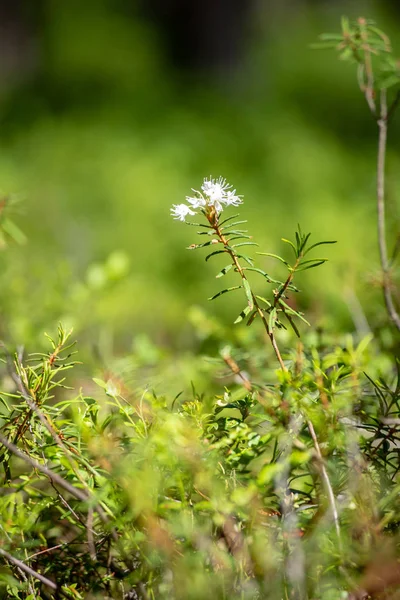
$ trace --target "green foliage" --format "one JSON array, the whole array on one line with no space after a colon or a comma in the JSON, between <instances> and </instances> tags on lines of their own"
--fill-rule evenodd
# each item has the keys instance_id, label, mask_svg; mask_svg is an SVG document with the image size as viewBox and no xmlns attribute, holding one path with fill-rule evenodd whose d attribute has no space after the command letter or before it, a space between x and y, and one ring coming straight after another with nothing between
<instances>
[{"instance_id":1,"label":"green foliage","mask_svg":"<svg viewBox=\"0 0 400 600\"><path fill-rule=\"evenodd\" d=\"M202 600L352 599L382 594L395 599L400 545L400 459L400 364L393 357L397 342L394 333L388 342L376 335L361 336L301 327L308 323L297 304L301 285L312 299L315 294L305 272L325 264L327 259L311 253L333 241L313 241L298 227L293 240L281 239L289 253L257 252L256 257L243 252L243 246L257 246L237 215L222 217L223 209L243 202L223 179L207 181L190 201L205 222L188 224L199 228L202 243L190 245L189 250L205 249L207 266L221 259L216 279L237 279L210 297L222 302L236 290L244 306L235 322L250 326L229 328L196 306L188 312L198 347L176 353L171 342L160 347L144 335L136 335L129 355L113 359L109 330L85 330L96 356L85 368L77 358L71 329L59 325L56 335L25 350L6 335L0 351L0 597L22 599ZM61 289L52 317L61 306L83 332L102 300L128 274L131 260L120 250L92 265L81 279L65 276L69 293L63 304ZM344 20L340 39L325 36L323 42L340 44L340 51L363 67L362 83L367 76L370 54L382 55L382 70L387 66L388 39L371 23L359 20L353 25ZM19 302L27 290L44 303L43 311L54 310L51 303L19 279L19 286L10 289L10 303ZM18 229L0 211L0 228L6 241L24 241ZM193 210L175 204L173 215L181 220ZM273 277L256 263L256 258L274 266ZM364 91L368 101L374 100L368 80ZM124 303L140 301L133 293ZM150 288L144 301L157 296ZM376 315L373 327L379 329L381 320ZM29 326L38 333L34 316ZM8 247L5 260L13 261Z\"/></svg>"},{"instance_id":2,"label":"green foliage","mask_svg":"<svg viewBox=\"0 0 400 600\"><path fill-rule=\"evenodd\" d=\"M384 32L377 28L374 21L362 18L352 23L347 18L342 17L342 34L320 34L320 43L312 45L316 48L332 48L338 51L340 60L356 63L358 67L358 79L361 90L365 90L372 85L376 85L379 90L395 87L400 84L400 61L394 56L390 40ZM376 72L377 76L375 81L371 81L372 71Z\"/></svg>"},{"instance_id":3,"label":"green foliage","mask_svg":"<svg viewBox=\"0 0 400 600\"><path fill-rule=\"evenodd\" d=\"M328 597L329 590L337 590L337 597L356 586L357 573L369 564L375 544L388 533L396 541L399 515L394 502L400 483L396 466L399 388L363 375L377 351L369 339L354 348L350 340L345 348L326 350L326 345L294 350L288 357L288 371L273 384L265 365L263 345L251 343L252 362L240 360L240 351L226 349L214 368L214 378L224 362L237 380L213 399L185 392L174 400L144 390L139 396L116 377L96 380L91 396L64 391L62 400L56 390L65 385L63 371L71 368L69 336L60 328L58 338L44 355L15 358L14 369L8 361L16 392L3 393L1 436L19 447L22 456L3 450L4 490L0 503L2 518L2 546L9 569L0 572L4 593L16 598L49 597L50 589L33 575L21 572L7 556L19 560L62 590L75 590L76 597L204 598L205 590L215 598L278 598L293 591L313 597ZM320 448L336 500L340 521L339 537L321 473L321 464L316 448ZM319 446L316 447L306 422L311 419Z\"/></svg>"}]
</instances>

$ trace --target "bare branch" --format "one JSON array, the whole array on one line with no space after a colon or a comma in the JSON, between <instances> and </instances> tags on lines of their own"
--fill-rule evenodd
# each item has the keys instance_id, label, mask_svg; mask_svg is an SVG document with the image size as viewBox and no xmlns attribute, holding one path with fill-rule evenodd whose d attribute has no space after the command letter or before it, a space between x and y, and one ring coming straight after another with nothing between
<instances>
[{"instance_id":1,"label":"bare branch","mask_svg":"<svg viewBox=\"0 0 400 600\"><path fill-rule=\"evenodd\" d=\"M16 566L18 569L40 581L45 585L55 591L57 591L64 597L71 597L68 595L53 582L34 570L23 562L9 554L9 553L2 549L0 549L0 555L4 557L8 561Z\"/></svg>"},{"instance_id":2,"label":"bare branch","mask_svg":"<svg viewBox=\"0 0 400 600\"><path fill-rule=\"evenodd\" d=\"M391 319L400 332L400 317L397 311L392 297L390 275L390 265L388 257L386 239L385 210L385 168L386 156L387 136L388 114L386 90L381 90L380 117L378 121L379 133L377 171L377 202L378 224L378 238L380 258L383 278L383 289L385 302L388 313Z\"/></svg>"},{"instance_id":3,"label":"bare branch","mask_svg":"<svg viewBox=\"0 0 400 600\"><path fill-rule=\"evenodd\" d=\"M331 483L325 466L323 457L320 448L313 424L309 419L307 423L308 428L312 437L320 468L322 476L324 480L331 508L334 521L339 544L341 547L341 537L340 524L336 501Z\"/></svg>"},{"instance_id":4,"label":"bare branch","mask_svg":"<svg viewBox=\"0 0 400 600\"><path fill-rule=\"evenodd\" d=\"M77 499L84 502L88 502L90 498L88 494L73 486L59 475L47 467L43 465L23 452L7 439L7 438L0 434L0 443L4 445L8 450L34 468L48 477L56 484L62 487Z\"/></svg>"}]
</instances>

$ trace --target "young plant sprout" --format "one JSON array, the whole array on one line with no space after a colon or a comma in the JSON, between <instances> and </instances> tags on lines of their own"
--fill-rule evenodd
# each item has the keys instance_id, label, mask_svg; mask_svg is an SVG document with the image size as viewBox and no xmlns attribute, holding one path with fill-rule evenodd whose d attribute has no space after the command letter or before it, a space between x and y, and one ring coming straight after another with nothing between
<instances>
[{"instance_id":1,"label":"young plant sprout","mask_svg":"<svg viewBox=\"0 0 400 600\"><path fill-rule=\"evenodd\" d=\"M217 179L205 178L201 187L201 191L193 190L194 195L186 198L188 204L172 205L171 214L175 219L186 222L186 216L203 215L208 223L186 223L205 229L196 233L202 236L208 236L212 238L206 242L189 246L190 250L213 246L218 247L206 256L206 261L215 256L227 254L230 262L220 270L216 277L221 278L232 270L238 274L241 280L240 284L222 289L209 299L213 300L226 293L240 289L244 290L247 303L235 321L235 324L247 319L247 326L251 325L258 317L264 326L282 370L286 370L275 336L275 329L286 328L283 317L299 338L300 334L295 320L299 319L308 324L303 314L288 304L288 293L299 291L292 281L297 272L316 267L326 262L326 258L306 258L309 252L320 245L335 243L334 241L323 241L308 245L311 233L303 234L299 225L294 242L282 238L292 249L295 259L293 265L277 254L258 252L257 254L275 259L284 264L288 271L286 279L282 281L273 278L262 269L254 266L254 259L237 249L247 246L258 246L246 230L240 227L248 221L236 220L239 215L235 214L221 220L221 215L225 208L240 206L244 200L223 177ZM269 295L260 295L254 291L248 279L248 272L254 272L263 277L264 281L274 286Z\"/></svg>"}]
</instances>

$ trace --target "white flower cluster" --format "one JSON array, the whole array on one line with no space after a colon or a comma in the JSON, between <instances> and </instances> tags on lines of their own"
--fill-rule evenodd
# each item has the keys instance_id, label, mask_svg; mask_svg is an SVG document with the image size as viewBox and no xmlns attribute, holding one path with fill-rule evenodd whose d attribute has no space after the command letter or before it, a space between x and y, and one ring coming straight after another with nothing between
<instances>
[{"instance_id":1,"label":"white flower cluster","mask_svg":"<svg viewBox=\"0 0 400 600\"><path fill-rule=\"evenodd\" d=\"M232 190L232 186L226 182L226 180L221 177L217 179L204 179L203 183L201 187L201 192L194 190L195 196L186 198L188 204L173 205L171 212L172 217L183 222L188 215L196 215L195 209L206 209L213 206L218 214L227 206L237 206L242 203L242 198L236 194L236 190Z\"/></svg>"}]
</instances>

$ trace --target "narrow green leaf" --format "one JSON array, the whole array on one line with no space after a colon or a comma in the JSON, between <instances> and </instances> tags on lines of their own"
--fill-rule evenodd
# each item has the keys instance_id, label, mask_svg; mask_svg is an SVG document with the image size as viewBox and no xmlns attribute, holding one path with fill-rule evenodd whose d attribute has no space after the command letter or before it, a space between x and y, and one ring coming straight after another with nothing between
<instances>
[{"instance_id":1,"label":"narrow green leaf","mask_svg":"<svg viewBox=\"0 0 400 600\"><path fill-rule=\"evenodd\" d=\"M227 218L220 223L219 222L220 227L231 220L239 216L239 213L238 213L236 214L235 214Z\"/></svg>"},{"instance_id":2,"label":"narrow green leaf","mask_svg":"<svg viewBox=\"0 0 400 600\"><path fill-rule=\"evenodd\" d=\"M300 247L300 251L301 253L304 249L306 245L308 240L310 237L311 233L308 233L303 239Z\"/></svg>"},{"instance_id":3,"label":"narrow green leaf","mask_svg":"<svg viewBox=\"0 0 400 600\"><path fill-rule=\"evenodd\" d=\"M254 242L242 242L234 245L232 245L232 248L235 248L243 246L259 246L259 244Z\"/></svg>"},{"instance_id":4,"label":"narrow green leaf","mask_svg":"<svg viewBox=\"0 0 400 600\"><path fill-rule=\"evenodd\" d=\"M299 233L296 230L295 234L297 249L296 248L297 254L297 256L300 252L300 245L301 245Z\"/></svg>"},{"instance_id":5,"label":"narrow green leaf","mask_svg":"<svg viewBox=\"0 0 400 600\"><path fill-rule=\"evenodd\" d=\"M256 295L256 298L261 301L265 303L268 307L272 307L271 302L270 302L266 299L263 297L259 295Z\"/></svg>"},{"instance_id":6,"label":"narrow green leaf","mask_svg":"<svg viewBox=\"0 0 400 600\"><path fill-rule=\"evenodd\" d=\"M350 33L350 23L348 17L344 16L342 16L341 19L341 24L342 30L345 35L349 35Z\"/></svg>"},{"instance_id":7,"label":"narrow green leaf","mask_svg":"<svg viewBox=\"0 0 400 600\"><path fill-rule=\"evenodd\" d=\"M261 269L254 267L244 267L244 270L249 271L256 272L262 275L266 279L268 283L274 283L278 285L283 285L283 282L274 279L269 276L266 272Z\"/></svg>"},{"instance_id":8,"label":"narrow green leaf","mask_svg":"<svg viewBox=\"0 0 400 600\"><path fill-rule=\"evenodd\" d=\"M7 218L2 221L1 225L1 229L16 242L21 245L26 243L27 239L25 235L15 223Z\"/></svg>"},{"instance_id":9,"label":"narrow green leaf","mask_svg":"<svg viewBox=\"0 0 400 600\"><path fill-rule=\"evenodd\" d=\"M225 231L225 230L238 225L245 224L249 221L245 220L241 220L229 224L224 227L223 227L220 229Z\"/></svg>"},{"instance_id":10,"label":"narrow green leaf","mask_svg":"<svg viewBox=\"0 0 400 600\"><path fill-rule=\"evenodd\" d=\"M320 41L322 42L317 42L309 44L310 49L315 50L332 49L336 48L338 44L337 42L329 41Z\"/></svg>"},{"instance_id":11,"label":"narrow green leaf","mask_svg":"<svg viewBox=\"0 0 400 600\"><path fill-rule=\"evenodd\" d=\"M289 263L283 259L283 258L275 254L271 253L269 253L257 252L257 254L274 258L280 261L286 265L288 267L290 267Z\"/></svg>"},{"instance_id":12,"label":"narrow green leaf","mask_svg":"<svg viewBox=\"0 0 400 600\"><path fill-rule=\"evenodd\" d=\"M105 389L107 388L107 383L102 380L97 378L93 378L94 383L95 383L102 388Z\"/></svg>"},{"instance_id":13,"label":"narrow green leaf","mask_svg":"<svg viewBox=\"0 0 400 600\"><path fill-rule=\"evenodd\" d=\"M251 258L246 255L240 254L236 254L237 257L242 259L246 261L251 267L254 264Z\"/></svg>"},{"instance_id":14,"label":"narrow green leaf","mask_svg":"<svg viewBox=\"0 0 400 600\"><path fill-rule=\"evenodd\" d=\"M303 321L305 323L310 326L310 324L305 318L302 313L299 312L295 310L291 307L284 301L280 298L279 302L284 308L287 313L297 317Z\"/></svg>"},{"instance_id":15,"label":"narrow green leaf","mask_svg":"<svg viewBox=\"0 0 400 600\"><path fill-rule=\"evenodd\" d=\"M338 242L336 241L320 241L322 242L318 242L312 245L308 248L306 250L304 253L304 256L313 249L318 246L323 245L330 244L334 244Z\"/></svg>"},{"instance_id":16,"label":"narrow green leaf","mask_svg":"<svg viewBox=\"0 0 400 600\"><path fill-rule=\"evenodd\" d=\"M269 327L270 331L273 331L277 318L277 311L275 307L271 310L269 317Z\"/></svg>"},{"instance_id":17,"label":"narrow green leaf","mask_svg":"<svg viewBox=\"0 0 400 600\"><path fill-rule=\"evenodd\" d=\"M241 233L238 231L234 231L236 232L231 232L237 234L230 238L230 237L227 238L229 242L233 241L237 239L250 239L253 237L249 235L244 234L246 233Z\"/></svg>"},{"instance_id":18,"label":"narrow green leaf","mask_svg":"<svg viewBox=\"0 0 400 600\"><path fill-rule=\"evenodd\" d=\"M214 229L209 225L204 224L200 223L197 223L185 221L185 224L190 226L194 226L201 227L209 229Z\"/></svg>"},{"instance_id":19,"label":"narrow green leaf","mask_svg":"<svg viewBox=\"0 0 400 600\"><path fill-rule=\"evenodd\" d=\"M193 250L205 247L212 245L216 245L220 241L212 239L214 240L211 240L201 244L193 244L186 248L186 249L191 250Z\"/></svg>"},{"instance_id":20,"label":"narrow green leaf","mask_svg":"<svg viewBox=\"0 0 400 600\"><path fill-rule=\"evenodd\" d=\"M220 271L216 276L216 278L219 278L223 276L231 270L233 266L233 264L229 264Z\"/></svg>"},{"instance_id":21,"label":"narrow green leaf","mask_svg":"<svg viewBox=\"0 0 400 600\"><path fill-rule=\"evenodd\" d=\"M293 242L285 238L281 238L283 242L284 242L290 245L292 248L294 252L296 259L297 257L297 253L296 248Z\"/></svg>"},{"instance_id":22,"label":"narrow green leaf","mask_svg":"<svg viewBox=\"0 0 400 600\"><path fill-rule=\"evenodd\" d=\"M1 394L0 396L0 401L5 407L8 412L10 411L10 408L5 399ZM17 397L19 396L14 396ZM3 392L2 394L4 394Z\"/></svg>"},{"instance_id":23,"label":"narrow green leaf","mask_svg":"<svg viewBox=\"0 0 400 600\"><path fill-rule=\"evenodd\" d=\"M339 42L342 41L343 37L341 34L333 34L327 33L323 33L318 36L318 38L322 41L335 41Z\"/></svg>"},{"instance_id":24,"label":"narrow green leaf","mask_svg":"<svg viewBox=\"0 0 400 600\"><path fill-rule=\"evenodd\" d=\"M300 338L300 333L297 327L290 314L288 314L284 309L283 311L291 326L297 337Z\"/></svg>"},{"instance_id":25,"label":"narrow green leaf","mask_svg":"<svg viewBox=\"0 0 400 600\"><path fill-rule=\"evenodd\" d=\"M251 310L249 306L246 306L242 311L234 322L234 324L238 324L240 322L250 314Z\"/></svg>"},{"instance_id":26,"label":"narrow green leaf","mask_svg":"<svg viewBox=\"0 0 400 600\"><path fill-rule=\"evenodd\" d=\"M297 270L299 272L313 268L317 267L325 263L326 261L325 259L316 262L312 264L309 264L303 267L304 266L300 266Z\"/></svg>"},{"instance_id":27,"label":"narrow green leaf","mask_svg":"<svg viewBox=\"0 0 400 600\"><path fill-rule=\"evenodd\" d=\"M253 310L254 306L253 296L252 293L250 285L247 279L243 279L243 285L246 295L250 309L251 310Z\"/></svg>"},{"instance_id":28,"label":"narrow green leaf","mask_svg":"<svg viewBox=\"0 0 400 600\"><path fill-rule=\"evenodd\" d=\"M209 301L213 300L222 295L231 291L238 290L236 289L240 289L244 286L240 285L239 285L224 289L208 299Z\"/></svg>"},{"instance_id":29,"label":"narrow green leaf","mask_svg":"<svg viewBox=\"0 0 400 600\"><path fill-rule=\"evenodd\" d=\"M400 76L396 74L393 74L389 76L380 81L379 84L380 89L387 89L396 85L400 83Z\"/></svg>"},{"instance_id":30,"label":"narrow green leaf","mask_svg":"<svg viewBox=\"0 0 400 600\"><path fill-rule=\"evenodd\" d=\"M213 252L206 256L205 261L208 261L211 257L222 253L226 253L226 250L224 249L222 250L218 250Z\"/></svg>"}]
</instances>

